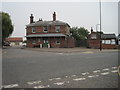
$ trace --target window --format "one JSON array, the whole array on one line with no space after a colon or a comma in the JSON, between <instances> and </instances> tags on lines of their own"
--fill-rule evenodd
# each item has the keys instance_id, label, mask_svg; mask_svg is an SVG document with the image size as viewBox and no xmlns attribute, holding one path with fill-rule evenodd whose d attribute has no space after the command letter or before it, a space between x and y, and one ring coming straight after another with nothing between
<instances>
[{"instance_id":1,"label":"window","mask_svg":"<svg viewBox=\"0 0 120 90\"><path fill-rule=\"evenodd\" d=\"M32 27L32 33L36 33L36 28L34 27Z\"/></svg>"},{"instance_id":2,"label":"window","mask_svg":"<svg viewBox=\"0 0 120 90\"><path fill-rule=\"evenodd\" d=\"M56 32L60 32L60 26L56 26L55 28Z\"/></svg>"},{"instance_id":3,"label":"window","mask_svg":"<svg viewBox=\"0 0 120 90\"><path fill-rule=\"evenodd\" d=\"M105 44L105 40L102 40L102 44Z\"/></svg>"},{"instance_id":4,"label":"window","mask_svg":"<svg viewBox=\"0 0 120 90\"><path fill-rule=\"evenodd\" d=\"M48 32L48 30L47 26L44 26L43 29L44 32Z\"/></svg>"},{"instance_id":5,"label":"window","mask_svg":"<svg viewBox=\"0 0 120 90\"><path fill-rule=\"evenodd\" d=\"M97 39L97 38L96 34L92 34L91 37L91 39Z\"/></svg>"},{"instance_id":6,"label":"window","mask_svg":"<svg viewBox=\"0 0 120 90\"><path fill-rule=\"evenodd\" d=\"M42 39L38 38L38 42L41 42L41 40Z\"/></svg>"},{"instance_id":7,"label":"window","mask_svg":"<svg viewBox=\"0 0 120 90\"><path fill-rule=\"evenodd\" d=\"M32 44L36 44L36 40L34 40L33 39Z\"/></svg>"},{"instance_id":8,"label":"window","mask_svg":"<svg viewBox=\"0 0 120 90\"><path fill-rule=\"evenodd\" d=\"M60 38L57 38L56 40L56 44L60 44Z\"/></svg>"},{"instance_id":9,"label":"window","mask_svg":"<svg viewBox=\"0 0 120 90\"><path fill-rule=\"evenodd\" d=\"M114 44L112 45L116 44L115 39L111 39L111 44Z\"/></svg>"},{"instance_id":10,"label":"window","mask_svg":"<svg viewBox=\"0 0 120 90\"><path fill-rule=\"evenodd\" d=\"M111 44L111 40L106 40L106 44Z\"/></svg>"}]
</instances>

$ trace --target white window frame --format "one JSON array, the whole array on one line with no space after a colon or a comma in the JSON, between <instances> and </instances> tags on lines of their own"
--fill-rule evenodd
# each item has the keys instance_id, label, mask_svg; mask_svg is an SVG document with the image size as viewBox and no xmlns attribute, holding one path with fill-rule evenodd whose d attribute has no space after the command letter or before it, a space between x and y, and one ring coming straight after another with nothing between
<instances>
[{"instance_id":1,"label":"white window frame","mask_svg":"<svg viewBox=\"0 0 120 90\"><path fill-rule=\"evenodd\" d=\"M34 27L32 27L32 33L36 33L36 28Z\"/></svg>"},{"instance_id":2,"label":"white window frame","mask_svg":"<svg viewBox=\"0 0 120 90\"><path fill-rule=\"evenodd\" d=\"M56 32L60 32L60 26L55 26L55 30Z\"/></svg>"},{"instance_id":3,"label":"white window frame","mask_svg":"<svg viewBox=\"0 0 120 90\"><path fill-rule=\"evenodd\" d=\"M116 43L115 39L111 39L111 44L113 45L117 44Z\"/></svg>"},{"instance_id":4,"label":"white window frame","mask_svg":"<svg viewBox=\"0 0 120 90\"><path fill-rule=\"evenodd\" d=\"M91 34L91 39L97 39L97 35L95 34Z\"/></svg>"},{"instance_id":5,"label":"white window frame","mask_svg":"<svg viewBox=\"0 0 120 90\"><path fill-rule=\"evenodd\" d=\"M45 26L43 28L43 32L48 32L48 28L49 27ZM46 27L47 29L44 28Z\"/></svg>"},{"instance_id":6,"label":"white window frame","mask_svg":"<svg viewBox=\"0 0 120 90\"><path fill-rule=\"evenodd\" d=\"M105 40L102 40L102 44L105 44Z\"/></svg>"},{"instance_id":7,"label":"white window frame","mask_svg":"<svg viewBox=\"0 0 120 90\"><path fill-rule=\"evenodd\" d=\"M111 44L111 40L105 40L106 43L104 44Z\"/></svg>"}]
</instances>

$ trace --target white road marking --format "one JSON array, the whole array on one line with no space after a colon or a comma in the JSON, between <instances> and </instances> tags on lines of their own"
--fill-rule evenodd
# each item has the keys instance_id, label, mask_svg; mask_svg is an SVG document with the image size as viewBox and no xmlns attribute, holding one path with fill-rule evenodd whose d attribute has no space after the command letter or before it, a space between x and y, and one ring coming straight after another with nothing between
<instances>
[{"instance_id":1,"label":"white road marking","mask_svg":"<svg viewBox=\"0 0 120 90\"><path fill-rule=\"evenodd\" d=\"M77 78L72 80L75 80L73 81L85 80L87 78Z\"/></svg>"},{"instance_id":2,"label":"white road marking","mask_svg":"<svg viewBox=\"0 0 120 90\"><path fill-rule=\"evenodd\" d=\"M108 71L109 69L110 68L107 68L103 69L103 71Z\"/></svg>"},{"instance_id":3,"label":"white road marking","mask_svg":"<svg viewBox=\"0 0 120 90\"><path fill-rule=\"evenodd\" d=\"M101 70L97 70L93 71L93 73L101 72L99 71Z\"/></svg>"},{"instance_id":4,"label":"white road marking","mask_svg":"<svg viewBox=\"0 0 120 90\"><path fill-rule=\"evenodd\" d=\"M89 78L98 77L100 75L91 75L93 76L88 76Z\"/></svg>"},{"instance_id":5,"label":"white road marking","mask_svg":"<svg viewBox=\"0 0 120 90\"><path fill-rule=\"evenodd\" d=\"M38 84L42 82L40 81L35 81L31 82L27 82L27 84L31 85L34 84Z\"/></svg>"},{"instance_id":6,"label":"white road marking","mask_svg":"<svg viewBox=\"0 0 120 90\"><path fill-rule=\"evenodd\" d=\"M62 78L51 78L53 79L49 79L49 81L56 80L60 80Z\"/></svg>"},{"instance_id":7,"label":"white road marking","mask_svg":"<svg viewBox=\"0 0 120 90\"><path fill-rule=\"evenodd\" d=\"M35 86L32 88L47 88L51 86L49 85L45 86L43 85L38 85L40 86Z\"/></svg>"},{"instance_id":8,"label":"white road marking","mask_svg":"<svg viewBox=\"0 0 120 90\"><path fill-rule=\"evenodd\" d=\"M117 69L119 67L112 67L112 69Z\"/></svg>"},{"instance_id":9,"label":"white road marking","mask_svg":"<svg viewBox=\"0 0 120 90\"><path fill-rule=\"evenodd\" d=\"M49 79L51 81L54 79Z\"/></svg>"},{"instance_id":10,"label":"white road marking","mask_svg":"<svg viewBox=\"0 0 120 90\"><path fill-rule=\"evenodd\" d=\"M73 75L70 77L75 77L77 75Z\"/></svg>"},{"instance_id":11,"label":"white road marking","mask_svg":"<svg viewBox=\"0 0 120 90\"><path fill-rule=\"evenodd\" d=\"M86 75L90 73L86 72L84 73L82 73L82 75Z\"/></svg>"},{"instance_id":12,"label":"white road marking","mask_svg":"<svg viewBox=\"0 0 120 90\"><path fill-rule=\"evenodd\" d=\"M58 83L53 83L57 85L62 85L66 82L56 82Z\"/></svg>"},{"instance_id":13,"label":"white road marking","mask_svg":"<svg viewBox=\"0 0 120 90\"><path fill-rule=\"evenodd\" d=\"M116 73L119 71L117 70L115 70L113 71L110 72Z\"/></svg>"},{"instance_id":14,"label":"white road marking","mask_svg":"<svg viewBox=\"0 0 120 90\"><path fill-rule=\"evenodd\" d=\"M70 81L66 81L66 83L70 83Z\"/></svg>"},{"instance_id":15,"label":"white road marking","mask_svg":"<svg viewBox=\"0 0 120 90\"><path fill-rule=\"evenodd\" d=\"M64 76L67 78L69 76Z\"/></svg>"},{"instance_id":16,"label":"white road marking","mask_svg":"<svg viewBox=\"0 0 120 90\"><path fill-rule=\"evenodd\" d=\"M20 86L17 84L13 84L9 85L3 85L2 88L14 88ZM85 72L81 74L84 75L88 75L88 78L92 78L100 76L98 75L91 75L90 76L89 73L90 72ZM40 81L35 81L31 82L27 82L27 84L31 85L35 84L39 84L42 82ZM44 86L45 85L41 85L37 86L34 86L34 88L46 88L50 87L50 85ZM58 82L53 84L59 85L63 85L65 83L70 83L70 81L66 81L62 82ZM119 71L114 69L119 69L116 67L112 67L113 70L111 72L113 73L117 73ZM72 79L75 81L85 80L86 78L75 78L77 79ZM58 78L49 79L47 79L51 81L54 80L60 80L61 79L59 76ZM102 73L99 74L103 75L107 75L111 73L109 72L106 72ZM104 68L106 69L102 69L102 71L107 71L111 69L108 68ZM93 73L102 72L100 70L96 70L94 71L93 72ZM76 75L70 75L73 77L78 76ZM65 76L66 78L71 76Z\"/></svg>"},{"instance_id":17,"label":"white road marking","mask_svg":"<svg viewBox=\"0 0 120 90\"><path fill-rule=\"evenodd\" d=\"M89 51L88 51L86 52L82 52L85 53L94 53Z\"/></svg>"},{"instance_id":18,"label":"white road marking","mask_svg":"<svg viewBox=\"0 0 120 90\"><path fill-rule=\"evenodd\" d=\"M12 88L20 86L17 84L12 84L10 85L5 85L1 87L3 88Z\"/></svg>"},{"instance_id":19,"label":"white road marking","mask_svg":"<svg viewBox=\"0 0 120 90\"><path fill-rule=\"evenodd\" d=\"M108 75L110 73L108 72L104 72L106 73L101 73L101 75Z\"/></svg>"}]
</instances>

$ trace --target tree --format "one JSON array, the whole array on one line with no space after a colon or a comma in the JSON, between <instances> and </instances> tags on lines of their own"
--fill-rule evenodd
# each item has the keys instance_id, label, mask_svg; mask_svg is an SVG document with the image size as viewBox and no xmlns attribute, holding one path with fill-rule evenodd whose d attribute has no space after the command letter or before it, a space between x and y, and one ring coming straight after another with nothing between
<instances>
[{"instance_id":1,"label":"tree","mask_svg":"<svg viewBox=\"0 0 120 90\"><path fill-rule=\"evenodd\" d=\"M0 14L2 17L2 41L6 40L4 39L8 37L12 34L13 30L13 27L11 19L8 13L0 12Z\"/></svg>"},{"instance_id":2,"label":"tree","mask_svg":"<svg viewBox=\"0 0 120 90\"><path fill-rule=\"evenodd\" d=\"M70 29L70 33L71 32L73 37L77 40L86 40L89 33L89 31L83 27L77 28L79 27L73 27Z\"/></svg>"},{"instance_id":3,"label":"tree","mask_svg":"<svg viewBox=\"0 0 120 90\"><path fill-rule=\"evenodd\" d=\"M101 31L102 32L98 31L97 31L98 34L105 34Z\"/></svg>"}]
</instances>

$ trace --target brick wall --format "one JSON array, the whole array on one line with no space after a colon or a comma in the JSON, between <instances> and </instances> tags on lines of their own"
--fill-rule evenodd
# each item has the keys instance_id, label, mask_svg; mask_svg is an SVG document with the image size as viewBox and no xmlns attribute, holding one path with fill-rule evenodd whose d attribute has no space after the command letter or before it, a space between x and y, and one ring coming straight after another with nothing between
<instances>
[{"instance_id":1,"label":"brick wall","mask_svg":"<svg viewBox=\"0 0 120 90\"><path fill-rule=\"evenodd\" d=\"M58 38L53 38L55 37L51 38L48 38L48 42L49 42L51 48L68 48L66 47L70 48L75 47L75 42L74 38L68 37L69 38L61 37L60 40L60 44L56 44L56 39ZM27 41L27 47L32 47L36 46L39 47L39 45L44 43L42 39L40 40L42 41L38 42L38 38L35 39L35 38L30 38L32 39L28 38ZM37 40L36 41L36 44L31 43L33 42L33 39Z\"/></svg>"},{"instance_id":2,"label":"brick wall","mask_svg":"<svg viewBox=\"0 0 120 90\"><path fill-rule=\"evenodd\" d=\"M70 28L66 25L61 25L60 28L60 32L56 32L55 29L55 25L50 26L48 28L48 32L44 32L43 29L43 27L42 26L38 26L34 27L36 28L36 33L32 33L32 27L27 27L26 30L26 35L33 34L38 34L51 33L57 33L70 34L69 29Z\"/></svg>"}]
</instances>

